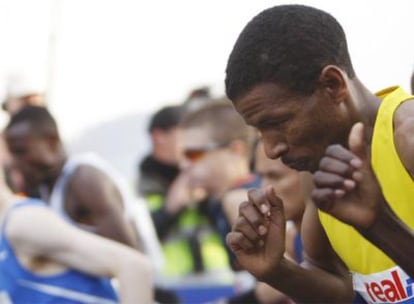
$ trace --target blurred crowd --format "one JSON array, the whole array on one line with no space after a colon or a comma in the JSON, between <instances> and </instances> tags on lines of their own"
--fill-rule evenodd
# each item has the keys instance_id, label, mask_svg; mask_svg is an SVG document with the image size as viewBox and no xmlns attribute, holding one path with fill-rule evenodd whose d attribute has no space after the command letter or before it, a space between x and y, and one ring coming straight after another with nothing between
<instances>
[{"instance_id":1,"label":"blurred crowd","mask_svg":"<svg viewBox=\"0 0 414 304\"><path fill-rule=\"evenodd\" d=\"M147 127L151 149L147 155L130 166L136 166L136 184L132 186L109 161L101 158L98 151L69 155L65 148L65 143L59 134L58 123L48 108L44 91L21 82L25 77L15 79L2 106L9 116L9 121L2 134L2 161L8 186L16 193L20 195L44 200L59 214L79 227L135 248L146 255L151 261L153 269L154 298L157 303L213 302L243 303L263 298L263 304L274 298L273 302L282 303L290 301L287 297L264 284L257 284L255 278L241 268L224 240L237 216L239 201L245 199L248 189L269 184L280 188L287 200L292 201L292 211L288 213L290 242L288 254L295 260L301 261L300 224L305 198L296 188L300 183L299 174L283 165L280 160L272 161L266 158L258 133L246 125L225 96L211 96L209 87L194 88L181 103L165 105L152 114ZM267 168L267 162L274 163Z\"/></svg>"},{"instance_id":2,"label":"blurred crowd","mask_svg":"<svg viewBox=\"0 0 414 304\"><path fill-rule=\"evenodd\" d=\"M166 105L154 112L149 121L147 129L149 135L151 149L147 155L130 166L136 166L136 183L133 187L109 162L101 157L97 151L69 155L59 133L58 124L48 107L44 91L21 82L26 78L22 77L14 80L2 105L3 110L9 115L9 121L2 134L2 161L8 186L18 195L45 200L60 216L79 227L135 248L146 255L151 262L153 269L154 298L157 303L172 303L224 301L230 303L253 301L263 297L264 304L274 297L276 303L288 302L288 298L264 284L257 284L255 278L241 268L224 240L237 216L238 202L246 197L249 188L270 184L278 188L278 181L282 181L281 188L294 207L287 217L292 223L288 232L291 237L289 255L295 260L300 261L301 251L299 232L305 197L294 188L300 183L299 174L284 166L280 160L270 161L266 158L257 132L246 125L225 96L211 96L209 87L194 88L181 103ZM266 162L271 162L275 165L267 168ZM283 187L283 180L288 181L288 185Z\"/></svg>"}]
</instances>

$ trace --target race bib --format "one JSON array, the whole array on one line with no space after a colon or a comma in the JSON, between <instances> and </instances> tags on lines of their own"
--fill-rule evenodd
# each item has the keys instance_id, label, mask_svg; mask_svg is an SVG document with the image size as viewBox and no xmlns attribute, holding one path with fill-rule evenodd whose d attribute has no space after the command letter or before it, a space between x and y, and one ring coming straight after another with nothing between
<instances>
[{"instance_id":1,"label":"race bib","mask_svg":"<svg viewBox=\"0 0 414 304\"><path fill-rule=\"evenodd\" d=\"M398 266L381 272L367 275L363 275L358 273L353 273L354 289L369 303L414 303L413 286L414 281Z\"/></svg>"}]
</instances>

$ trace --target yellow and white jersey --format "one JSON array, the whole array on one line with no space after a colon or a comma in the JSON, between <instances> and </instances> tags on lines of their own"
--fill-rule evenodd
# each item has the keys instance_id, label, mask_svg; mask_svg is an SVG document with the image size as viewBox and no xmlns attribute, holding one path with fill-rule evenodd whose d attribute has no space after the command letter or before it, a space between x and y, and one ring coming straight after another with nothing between
<instances>
[{"instance_id":1,"label":"yellow and white jersey","mask_svg":"<svg viewBox=\"0 0 414 304\"><path fill-rule=\"evenodd\" d=\"M412 287L412 279L386 255L362 236L352 227L337 220L331 216L320 211L319 217L333 248L345 263L353 275L355 289L370 303L414 303L414 297ZM383 191L385 197L392 209L408 227L414 228L414 181L404 167L397 153L394 141L393 116L395 111L401 103L413 98L398 87L391 87L376 94L382 101L376 119L372 141L371 160L372 166Z\"/></svg>"}]
</instances>

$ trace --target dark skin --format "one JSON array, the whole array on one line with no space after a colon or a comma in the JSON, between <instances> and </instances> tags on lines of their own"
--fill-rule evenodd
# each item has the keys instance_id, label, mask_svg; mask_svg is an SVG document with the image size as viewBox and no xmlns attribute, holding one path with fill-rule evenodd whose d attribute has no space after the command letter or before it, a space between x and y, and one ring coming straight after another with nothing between
<instances>
[{"instance_id":1,"label":"dark skin","mask_svg":"<svg viewBox=\"0 0 414 304\"><path fill-rule=\"evenodd\" d=\"M137 248L137 239L131 224L125 219L122 204L122 199L112 180L98 169L87 165L80 165L68 183L68 189L65 199L65 208L71 218L76 222L93 226L96 233L127 245ZM35 132L28 122L22 121L5 130L7 144L14 161L30 185L37 187L46 186L50 193L66 161L66 157L57 130L52 129L44 132Z\"/></svg>"},{"instance_id":2,"label":"dark skin","mask_svg":"<svg viewBox=\"0 0 414 304\"><path fill-rule=\"evenodd\" d=\"M357 123L351 131L348 149L338 145L329 146L321 162L320 168L314 175L314 180L317 187L313 190L312 198L319 208L333 215L337 218L355 227L362 235L380 248L402 267L412 277L414 273L414 266L411 260L414 253L414 247L410 245L413 237L410 227L404 224L391 209L383 195L381 189L370 164L369 144L366 140L362 123ZM412 101L408 101L403 108L398 110L394 119L395 125L395 134L414 131L414 124L410 124L411 117L406 115L412 114L409 106ZM414 147L412 140L404 141L396 140L397 151L405 151ZM402 161L406 166L408 172L413 178L411 167L414 161L401 157ZM404 119L405 115L409 119Z\"/></svg>"},{"instance_id":3,"label":"dark skin","mask_svg":"<svg viewBox=\"0 0 414 304\"><path fill-rule=\"evenodd\" d=\"M305 263L301 266L283 256L285 249L285 221L282 202L273 192L272 188L268 188L265 193L258 190L249 190L249 200L241 204L239 218L227 238L227 242L237 257L241 265L260 280L280 290L297 301L310 302L324 302L328 303L352 301L353 296L352 281L346 267L333 250L318 219L315 206L310 203L306 207L302 225L302 236L304 243ZM270 210L270 216L266 215Z\"/></svg>"},{"instance_id":4,"label":"dark skin","mask_svg":"<svg viewBox=\"0 0 414 304\"><path fill-rule=\"evenodd\" d=\"M363 158L351 161L349 157L344 159L339 156L336 148L325 151L328 146L341 147L352 147L354 139L348 137L352 126L360 121L365 125L363 135L369 143L380 100L366 89L357 78L350 79L338 66L327 66L321 71L318 87L311 96L301 96L270 83L258 85L234 103L236 109L244 118L247 123L259 129L263 137L267 157L275 159L281 156L285 163L295 169L315 172L316 189L313 193L314 204L307 204L302 224L302 234L306 262L300 267L283 258L284 246L284 216L281 202L269 188L265 193L255 190L249 193L249 199L240 206L239 219L228 236L227 241L243 266L261 280L289 295L298 302L350 302L353 296L352 283L347 268L331 247L319 220L317 212L318 207L341 220L353 225L365 237L378 246L410 275L414 276L412 259L406 258L413 255L414 234L396 217L389 214L388 204L383 198L378 184L367 160ZM414 134L414 125L411 118L414 110L414 101L407 101L397 111L394 118L395 128L395 140L398 152L408 172L412 172L414 144L413 139L407 140L407 134ZM368 187L354 187L362 175ZM339 198L333 199L335 190L340 190L334 195L343 195L348 192L346 203ZM351 165L359 173L348 179ZM391 241L405 239L401 246L392 246ZM320 160L327 156L331 159L330 164ZM383 239L380 235L387 235L388 241Z\"/></svg>"},{"instance_id":5,"label":"dark skin","mask_svg":"<svg viewBox=\"0 0 414 304\"><path fill-rule=\"evenodd\" d=\"M77 222L88 225L94 226L99 234L108 238L115 240L133 247L137 247L137 239L130 223L125 223L124 213L121 195L109 177L99 170L94 167L86 165L81 165L75 172L68 185L65 200L66 212Z\"/></svg>"}]
</instances>

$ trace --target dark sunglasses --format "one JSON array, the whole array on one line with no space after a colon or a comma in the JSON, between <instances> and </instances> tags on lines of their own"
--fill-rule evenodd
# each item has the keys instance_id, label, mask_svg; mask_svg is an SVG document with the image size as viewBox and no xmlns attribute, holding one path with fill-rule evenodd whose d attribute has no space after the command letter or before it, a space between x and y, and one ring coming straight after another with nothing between
<instances>
[{"instance_id":1,"label":"dark sunglasses","mask_svg":"<svg viewBox=\"0 0 414 304\"><path fill-rule=\"evenodd\" d=\"M230 143L227 142L223 143L211 143L203 147L192 148L184 149L184 154L185 158L192 162L196 162L202 159L207 153L224 147L228 145Z\"/></svg>"}]
</instances>

